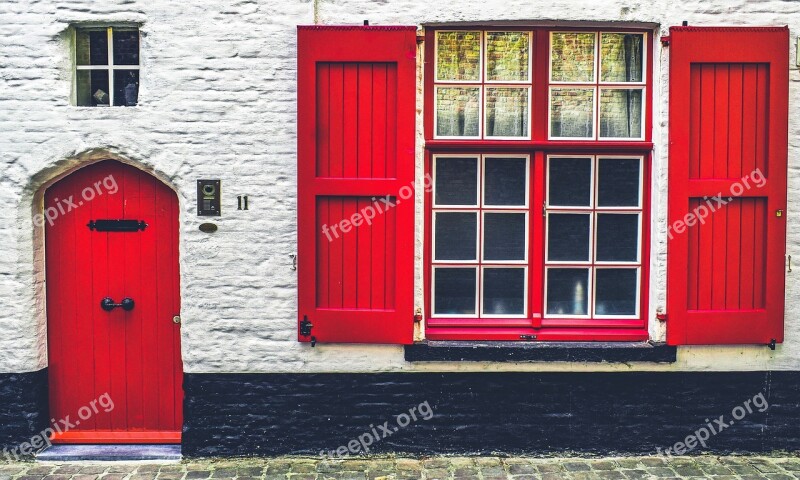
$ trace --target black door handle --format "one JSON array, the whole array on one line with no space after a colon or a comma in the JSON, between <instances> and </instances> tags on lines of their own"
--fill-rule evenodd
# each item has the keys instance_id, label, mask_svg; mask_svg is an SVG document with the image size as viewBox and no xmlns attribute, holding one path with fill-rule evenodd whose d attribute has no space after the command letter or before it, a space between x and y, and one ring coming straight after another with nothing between
<instances>
[{"instance_id":1,"label":"black door handle","mask_svg":"<svg viewBox=\"0 0 800 480\"><path fill-rule=\"evenodd\" d=\"M108 311L112 311L114 308L119 307L126 311L131 311L134 307L134 300L126 296L120 303L115 303L111 297L106 297L101 300L100 305L103 310Z\"/></svg>"}]
</instances>

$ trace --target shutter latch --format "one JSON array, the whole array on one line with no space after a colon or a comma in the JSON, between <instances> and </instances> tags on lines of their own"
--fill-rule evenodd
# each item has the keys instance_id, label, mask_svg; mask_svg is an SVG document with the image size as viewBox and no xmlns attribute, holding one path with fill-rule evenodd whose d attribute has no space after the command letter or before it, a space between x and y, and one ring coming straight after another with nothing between
<instances>
[{"instance_id":1,"label":"shutter latch","mask_svg":"<svg viewBox=\"0 0 800 480\"><path fill-rule=\"evenodd\" d=\"M315 347L317 341L315 336L312 336L311 335L311 330L312 332L313 325L308 319L305 314L303 319L300 323L300 334L304 337L311 336L311 344L312 347Z\"/></svg>"}]
</instances>

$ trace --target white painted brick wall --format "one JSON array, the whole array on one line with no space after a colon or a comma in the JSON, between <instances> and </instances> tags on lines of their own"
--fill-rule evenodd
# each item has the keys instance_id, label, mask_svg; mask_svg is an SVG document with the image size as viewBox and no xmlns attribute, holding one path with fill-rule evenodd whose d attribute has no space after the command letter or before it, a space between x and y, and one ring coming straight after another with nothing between
<instances>
[{"instance_id":1,"label":"white painted brick wall","mask_svg":"<svg viewBox=\"0 0 800 480\"><path fill-rule=\"evenodd\" d=\"M98 149L152 171L177 190L181 203L182 339L187 372L438 371L529 370L707 370L800 369L800 288L791 273L787 278L786 343L773 352L763 347L698 347L681 349L676 365L484 364L405 364L400 346L319 345L314 349L295 341L296 281L289 254L295 253L296 111L295 25L359 23L420 25L445 22L544 21L646 22L661 25L661 33L685 20L694 25L790 25L793 43L800 30L800 1L661 0L645 1L590 0L373 1L359 0L262 1L72 0L68 2L7 0L0 4L0 223L0 339L0 372L32 371L46 366L46 325L42 295L41 234L32 228L31 216L41 204L41 187L82 162L99 156ZM132 22L142 24L142 72L139 107L96 109L71 107L71 22ZM652 309L665 304L667 55L656 45L654 219ZM789 253L800 259L800 217L794 211L800 204L800 73L792 66L790 101ZM196 178L222 178L224 195L220 230L212 236L200 232L194 210ZM235 211L238 194L250 195L250 211ZM417 303L422 306L421 271L417 265ZM656 321L650 330L655 339L664 335ZM423 232L419 224L417 232L419 257Z\"/></svg>"}]
</instances>

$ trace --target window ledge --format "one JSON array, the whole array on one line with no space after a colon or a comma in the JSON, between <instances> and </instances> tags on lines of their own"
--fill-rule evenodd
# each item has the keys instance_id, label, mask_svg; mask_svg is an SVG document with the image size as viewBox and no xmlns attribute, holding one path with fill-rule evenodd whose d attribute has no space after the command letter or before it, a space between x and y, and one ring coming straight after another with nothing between
<instances>
[{"instance_id":1,"label":"window ledge","mask_svg":"<svg viewBox=\"0 0 800 480\"><path fill-rule=\"evenodd\" d=\"M676 361L676 347L661 343L645 342L515 342L493 341L427 341L405 346L405 360L411 362L465 361L524 362L601 362L616 363L639 362L672 363Z\"/></svg>"}]
</instances>

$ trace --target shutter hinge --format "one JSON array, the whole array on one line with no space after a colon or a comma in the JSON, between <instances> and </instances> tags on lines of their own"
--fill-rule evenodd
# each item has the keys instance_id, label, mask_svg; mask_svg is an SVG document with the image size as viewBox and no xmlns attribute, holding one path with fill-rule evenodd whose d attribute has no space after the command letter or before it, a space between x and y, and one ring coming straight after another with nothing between
<instances>
[{"instance_id":1,"label":"shutter hinge","mask_svg":"<svg viewBox=\"0 0 800 480\"><path fill-rule=\"evenodd\" d=\"M313 327L313 324L308 319L306 315L304 315L303 320L300 322L300 333L303 337L311 336L311 345L312 347L315 347L317 341L315 336L311 336L311 332Z\"/></svg>"},{"instance_id":2,"label":"shutter hinge","mask_svg":"<svg viewBox=\"0 0 800 480\"><path fill-rule=\"evenodd\" d=\"M656 316L657 320L664 322L667 322L668 318L668 315L665 313L657 313Z\"/></svg>"},{"instance_id":3,"label":"shutter hinge","mask_svg":"<svg viewBox=\"0 0 800 480\"><path fill-rule=\"evenodd\" d=\"M422 311L421 308L417 308L414 315L413 319L415 323L420 323L423 319Z\"/></svg>"},{"instance_id":4,"label":"shutter hinge","mask_svg":"<svg viewBox=\"0 0 800 480\"><path fill-rule=\"evenodd\" d=\"M662 36L661 39L660 39L663 46L668 46L670 45L671 37L667 35L668 36Z\"/></svg>"},{"instance_id":5,"label":"shutter hinge","mask_svg":"<svg viewBox=\"0 0 800 480\"><path fill-rule=\"evenodd\" d=\"M423 44L425 40L425 36L423 35L417 35L416 38L416 43L419 44Z\"/></svg>"},{"instance_id":6,"label":"shutter hinge","mask_svg":"<svg viewBox=\"0 0 800 480\"><path fill-rule=\"evenodd\" d=\"M768 345L770 349L774 351L776 348L776 339L772 338Z\"/></svg>"}]
</instances>

